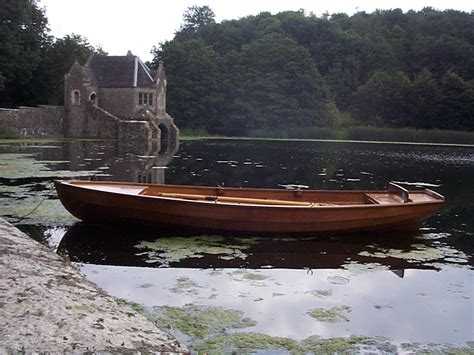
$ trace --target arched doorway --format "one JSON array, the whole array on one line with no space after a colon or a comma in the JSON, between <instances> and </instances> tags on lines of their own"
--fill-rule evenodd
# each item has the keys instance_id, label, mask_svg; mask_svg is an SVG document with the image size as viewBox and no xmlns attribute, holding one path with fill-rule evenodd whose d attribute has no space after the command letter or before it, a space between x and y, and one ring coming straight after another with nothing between
<instances>
[{"instance_id":1,"label":"arched doorway","mask_svg":"<svg viewBox=\"0 0 474 355\"><path fill-rule=\"evenodd\" d=\"M161 133L160 142L160 148L159 153L163 153L167 151L169 146L169 143L170 135L168 127L164 124L161 124L157 127L159 127Z\"/></svg>"},{"instance_id":2,"label":"arched doorway","mask_svg":"<svg viewBox=\"0 0 474 355\"><path fill-rule=\"evenodd\" d=\"M95 105L97 105L97 94L94 92L92 92L89 97L89 100Z\"/></svg>"}]
</instances>

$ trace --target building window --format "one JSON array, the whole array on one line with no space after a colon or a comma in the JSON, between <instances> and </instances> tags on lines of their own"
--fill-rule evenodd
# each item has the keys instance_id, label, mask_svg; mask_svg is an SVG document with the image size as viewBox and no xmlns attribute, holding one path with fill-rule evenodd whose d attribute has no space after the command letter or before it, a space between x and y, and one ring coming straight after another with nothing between
<instances>
[{"instance_id":1,"label":"building window","mask_svg":"<svg viewBox=\"0 0 474 355\"><path fill-rule=\"evenodd\" d=\"M74 105L80 105L80 91L78 90L73 90L71 93L71 103Z\"/></svg>"},{"instance_id":2,"label":"building window","mask_svg":"<svg viewBox=\"0 0 474 355\"><path fill-rule=\"evenodd\" d=\"M153 106L153 93L147 92L139 92L138 101L138 105L141 106Z\"/></svg>"},{"instance_id":3,"label":"building window","mask_svg":"<svg viewBox=\"0 0 474 355\"><path fill-rule=\"evenodd\" d=\"M97 96L95 92L92 92L89 97L89 99L95 106L97 103Z\"/></svg>"}]
</instances>

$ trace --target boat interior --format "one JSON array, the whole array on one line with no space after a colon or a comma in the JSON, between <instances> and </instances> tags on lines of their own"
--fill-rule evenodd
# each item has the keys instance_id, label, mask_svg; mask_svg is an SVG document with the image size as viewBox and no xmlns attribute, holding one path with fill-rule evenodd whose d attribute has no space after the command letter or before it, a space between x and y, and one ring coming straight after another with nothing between
<instances>
[{"instance_id":1,"label":"boat interior","mask_svg":"<svg viewBox=\"0 0 474 355\"><path fill-rule=\"evenodd\" d=\"M70 183L96 190L144 196L201 201L228 203L267 205L298 206L306 207L319 206L360 205L374 204L378 205L397 204L403 204L413 202L432 202L444 200L444 197L435 192L428 189L416 191L409 191L397 184L390 182L387 191L357 191L345 190L341 191L321 190L283 189L265 189L214 187L175 185L152 185L120 183L75 181Z\"/></svg>"}]
</instances>

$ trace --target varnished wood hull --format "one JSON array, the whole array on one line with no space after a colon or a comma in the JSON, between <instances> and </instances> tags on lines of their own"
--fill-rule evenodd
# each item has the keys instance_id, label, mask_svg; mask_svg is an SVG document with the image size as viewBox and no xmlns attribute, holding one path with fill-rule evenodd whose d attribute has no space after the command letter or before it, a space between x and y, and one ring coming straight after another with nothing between
<instances>
[{"instance_id":1,"label":"varnished wood hull","mask_svg":"<svg viewBox=\"0 0 474 355\"><path fill-rule=\"evenodd\" d=\"M311 190L297 191L266 189L249 189L184 186L72 181L68 182L55 181L60 200L69 212L81 220L100 222L110 221L142 223L198 229L240 232L289 233L339 232L373 230L417 230L422 223L439 209L444 200L441 196L431 197L422 192L411 192L411 196L417 197L412 201L404 203L386 203L383 199L385 195L396 200L389 192L351 191L321 191ZM205 196L223 196L239 201L238 203L222 202L207 199L194 200L159 196L161 192ZM246 201L269 199L269 201L294 201L295 205L262 204L246 203ZM381 204L368 202L366 197L371 194L380 196Z\"/></svg>"}]
</instances>

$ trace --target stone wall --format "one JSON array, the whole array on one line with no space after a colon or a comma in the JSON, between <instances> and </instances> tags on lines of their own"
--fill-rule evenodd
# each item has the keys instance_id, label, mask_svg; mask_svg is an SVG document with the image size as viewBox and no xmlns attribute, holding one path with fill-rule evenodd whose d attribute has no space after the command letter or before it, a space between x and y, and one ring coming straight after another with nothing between
<instances>
[{"instance_id":1,"label":"stone wall","mask_svg":"<svg viewBox=\"0 0 474 355\"><path fill-rule=\"evenodd\" d=\"M135 139L148 140L152 139L152 129L149 122L145 121L120 121L118 127L118 139Z\"/></svg>"},{"instance_id":2,"label":"stone wall","mask_svg":"<svg viewBox=\"0 0 474 355\"><path fill-rule=\"evenodd\" d=\"M113 139L117 138L119 120L108 112L88 102L86 106L82 107L78 107L70 106L66 108L67 118L63 135L67 137L88 138L94 138Z\"/></svg>"},{"instance_id":3,"label":"stone wall","mask_svg":"<svg viewBox=\"0 0 474 355\"><path fill-rule=\"evenodd\" d=\"M128 88L99 88L99 95L101 102L101 107L112 114L120 118L127 119L134 116L136 109L135 104L138 99L138 93L135 99L135 90Z\"/></svg>"},{"instance_id":4,"label":"stone wall","mask_svg":"<svg viewBox=\"0 0 474 355\"><path fill-rule=\"evenodd\" d=\"M41 106L37 107L21 107L17 109L10 109L0 108L0 135L8 137L38 137L63 136L65 116L64 107L56 106Z\"/></svg>"},{"instance_id":5,"label":"stone wall","mask_svg":"<svg viewBox=\"0 0 474 355\"><path fill-rule=\"evenodd\" d=\"M28 107L21 107L17 109L10 109L0 108L0 137L65 137L111 139L129 139L148 140L153 138L168 144L173 140L178 140L179 131L168 114L164 117L151 119L147 117L136 120L122 120L89 101L84 105L50 106Z\"/></svg>"}]
</instances>

